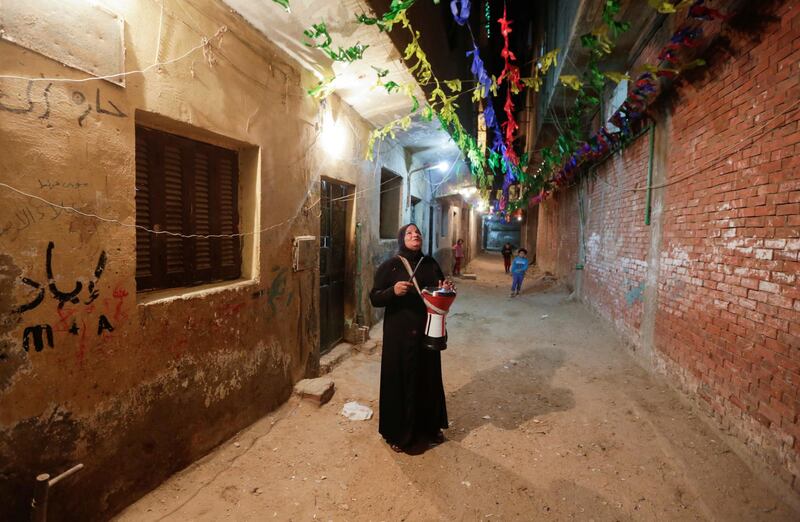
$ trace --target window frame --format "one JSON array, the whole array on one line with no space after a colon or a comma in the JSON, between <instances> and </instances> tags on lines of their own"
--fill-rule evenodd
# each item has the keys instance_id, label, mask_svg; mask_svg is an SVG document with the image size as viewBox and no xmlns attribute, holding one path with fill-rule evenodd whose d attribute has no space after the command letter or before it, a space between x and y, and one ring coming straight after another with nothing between
<instances>
[{"instance_id":1,"label":"window frame","mask_svg":"<svg viewBox=\"0 0 800 522\"><path fill-rule=\"evenodd\" d=\"M176 241L173 235L149 233L137 227L136 240L136 274L137 294L237 280L242 277L242 254L243 242L238 234L240 229L239 195L240 179L238 150L226 148L142 124L136 124L136 152L135 181L137 189L136 214L137 224L151 230L165 230L168 206L166 193L167 173L165 165L165 152L169 146L179 152L181 193L180 209L181 215L181 230L168 230L187 236L198 234L197 207L198 153L204 153L207 161L208 220L203 235L223 234L231 237L202 239L187 237L179 238L183 271L169 271L169 263L176 258L169 258L168 241ZM143 176L147 176L147 211L150 219L140 218L139 194ZM209 268L198 268L197 248L200 241L208 241ZM140 261L145 249L149 258L150 273L140 274ZM223 179L229 177L230 185L225 193L231 201L223 203ZM148 248L140 248L140 241L146 237ZM143 154L148 165L143 166L139 159Z\"/></svg>"},{"instance_id":2,"label":"window frame","mask_svg":"<svg viewBox=\"0 0 800 522\"><path fill-rule=\"evenodd\" d=\"M379 239L384 240L388 240L395 239L401 223L401 215L403 208L403 177L400 175L386 168L381 168L381 181L379 185L379 210L378 214L379 220L378 227ZM393 209L383 207L389 203L397 207ZM393 220L393 223L384 223L384 218Z\"/></svg>"}]
</instances>

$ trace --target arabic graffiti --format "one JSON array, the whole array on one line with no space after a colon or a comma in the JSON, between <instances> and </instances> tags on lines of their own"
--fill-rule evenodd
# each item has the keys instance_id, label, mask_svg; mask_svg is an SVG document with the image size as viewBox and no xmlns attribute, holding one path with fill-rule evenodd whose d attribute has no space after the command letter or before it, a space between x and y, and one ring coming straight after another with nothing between
<instances>
[{"instance_id":1,"label":"arabic graffiti","mask_svg":"<svg viewBox=\"0 0 800 522\"><path fill-rule=\"evenodd\" d=\"M53 263L55 243L50 241L46 249L45 264L46 284L26 277L21 281L34 291L32 298L11 311L16 314L23 314L39 307L45 300L48 293L57 302L56 309L59 319L59 327L55 330L65 332L77 337L80 330L84 329L83 339L85 335L85 320L80 321L83 328L79 328L78 323L73 316L77 311L73 305L64 309L67 304L76 305L82 304L85 312L95 312L94 302L100 297L99 282L106 268L107 256L105 250L100 253L90 280L85 289L85 298L81 304L81 294L84 290L84 284L78 279L71 288L60 288L54 277ZM36 352L42 351L45 346L54 348L53 327L49 324L36 324L24 328L22 343L23 350L29 353L31 344ZM113 293L116 308L111 307L114 303L105 300L106 312L117 320L127 317L121 310L122 300L129 294L123 289L117 288ZM97 322L97 336L112 332L115 328L105 313L99 315Z\"/></svg>"},{"instance_id":2,"label":"arabic graffiti","mask_svg":"<svg viewBox=\"0 0 800 522\"><path fill-rule=\"evenodd\" d=\"M42 324L29 327L26 327L23 334L23 349L28 353L30 346L30 340L33 339L35 351L40 352L44 348L45 335L48 346L52 348L53 346L53 331L51 326L47 324Z\"/></svg>"},{"instance_id":3,"label":"arabic graffiti","mask_svg":"<svg viewBox=\"0 0 800 522\"><path fill-rule=\"evenodd\" d=\"M0 89L0 110L14 114L29 114L33 112L37 104L42 103L44 107L38 118L42 120L49 120L51 113L51 93L52 83L48 83L41 92L41 102L34 100L33 94L34 82L28 80L24 95L20 95L21 103L16 103L2 100L9 97L4 91ZM105 107L101 100L100 88L96 88L94 108L91 103L87 103L87 97L83 92L76 90L71 92L69 96L74 104L78 106L86 105L77 120L80 127L84 126L85 120L94 109L97 114L102 114L120 118L128 117L111 99L105 99Z\"/></svg>"},{"instance_id":4,"label":"arabic graffiti","mask_svg":"<svg viewBox=\"0 0 800 522\"><path fill-rule=\"evenodd\" d=\"M122 118L128 116L118 108L112 101L108 100L108 104L115 110L109 110L102 107L101 102L100 89L96 88L95 109L98 114L104 114ZM72 100L77 105L82 105L86 100L85 95L79 91L74 91L72 94ZM86 108L78 119L79 126L83 127L85 119L92 112L92 106L89 102Z\"/></svg>"}]
</instances>

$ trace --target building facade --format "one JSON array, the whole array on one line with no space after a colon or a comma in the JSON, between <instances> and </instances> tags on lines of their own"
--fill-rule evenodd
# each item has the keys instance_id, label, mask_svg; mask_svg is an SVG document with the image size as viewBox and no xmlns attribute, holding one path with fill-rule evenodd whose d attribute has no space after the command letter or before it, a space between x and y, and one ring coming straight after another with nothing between
<instances>
[{"instance_id":1,"label":"building facade","mask_svg":"<svg viewBox=\"0 0 800 522\"><path fill-rule=\"evenodd\" d=\"M368 304L374 268L396 250L396 227L415 218L426 236L438 206L423 182L405 183L414 154L397 141L378 144L374 160L364 160L371 123L335 94L320 105L305 92L318 80L221 1L206 0L189 3L111 2L108 10L80 1L64 17L47 16L46 2L32 2L25 13L1 7L7 31L0 41L0 74L0 96L0 338L0 519L27 518L35 477L41 473L57 474L80 462L85 468L59 485L50 498L51 519L104 519L287 399L296 380L317 374L320 354L341 340L354 340L359 326L373 325L382 315ZM23 16L33 16L46 41L26 39ZM129 73L104 80L74 81L121 71ZM117 64L110 72L97 69L106 63ZM73 28L94 27L86 35Z\"/></svg>"}]
</instances>

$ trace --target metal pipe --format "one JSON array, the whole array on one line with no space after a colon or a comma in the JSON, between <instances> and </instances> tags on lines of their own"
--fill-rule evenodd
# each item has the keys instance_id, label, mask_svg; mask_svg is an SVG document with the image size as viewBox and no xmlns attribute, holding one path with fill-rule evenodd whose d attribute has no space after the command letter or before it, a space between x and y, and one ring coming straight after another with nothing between
<instances>
[{"instance_id":1,"label":"metal pipe","mask_svg":"<svg viewBox=\"0 0 800 522\"><path fill-rule=\"evenodd\" d=\"M46 522L47 518L47 508L49 496L49 489L60 481L83 469L84 465L80 463L51 479L49 474L45 473L37 475L34 489L34 493L31 504L31 522Z\"/></svg>"},{"instance_id":2,"label":"metal pipe","mask_svg":"<svg viewBox=\"0 0 800 522\"><path fill-rule=\"evenodd\" d=\"M407 181L407 201L406 208L409 209L411 208L411 189L412 191L411 182L411 175L417 172L426 170L432 166L426 164L413 170L409 171L406 177Z\"/></svg>"},{"instance_id":3,"label":"metal pipe","mask_svg":"<svg viewBox=\"0 0 800 522\"><path fill-rule=\"evenodd\" d=\"M357 301L356 322L358 326L362 326L364 323L362 308L362 295L363 291L362 276L361 242L361 232L362 226L361 222L357 222L355 226L355 246L356 268L356 279Z\"/></svg>"},{"instance_id":4,"label":"metal pipe","mask_svg":"<svg viewBox=\"0 0 800 522\"><path fill-rule=\"evenodd\" d=\"M651 219L652 181L654 157L655 126L655 123L650 124L649 143L649 156L647 178L646 203L645 208L645 225L649 226L651 223Z\"/></svg>"}]
</instances>

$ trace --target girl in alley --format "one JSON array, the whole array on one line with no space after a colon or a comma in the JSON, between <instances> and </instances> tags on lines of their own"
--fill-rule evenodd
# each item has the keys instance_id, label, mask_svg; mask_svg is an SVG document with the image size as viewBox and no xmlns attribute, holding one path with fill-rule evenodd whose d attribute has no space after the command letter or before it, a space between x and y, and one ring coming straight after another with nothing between
<instances>
[{"instance_id":1,"label":"girl in alley","mask_svg":"<svg viewBox=\"0 0 800 522\"><path fill-rule=\"evenodd\" d=\"M520 248L511 265L512 280L511 297L519 295L524 277L529 265L527 258L527 250L524 248Z\"/></svg>"},{"instance_id":2,"label":"girl in alley","mask_svg":"<svg viewBox=\"0 0 800 522\"><path fill-rule=\"evenodd\" d=\"M506 242L503 247L501 251L502 257L503 255L505 273L508 274L510 270L510 268L513 252L513 246L510 242Z\"/></svg>"},{"instance_id":3,"label":"girl in alley","mask_svg":"<svg viewBox=\"0 0 800 522\"><path fill-rule=\"evenodd\" d=\"M461 269L463 261L464 255L463 243L463 239L458 239L456 243L452 248L455 260L453 271L453 275L461 275Z\"/></svg>"},{"instance_id":4,"label":"girl in alley","mask_svg":"<svg viewBox=\"0 0 800 522\"><path fill-rule=\"evenodd\" d=\"M385 307L381 367L379 410L379 431L394 451L402 452L421 438L437 444L445 440L441 430L448 427L448 423L441 371L441 352L425 349L422 344L427 318L426 306L415 287L401 257L411 266L419 287L442 286L453 290L453 283L446 281L439 265L433 258L422 254L422 236L416 225L408 224L398 231L398 254L381 264L375 275L373 288L370 293L370 301L374 307Z\"/></svg>"}]
</instances>

